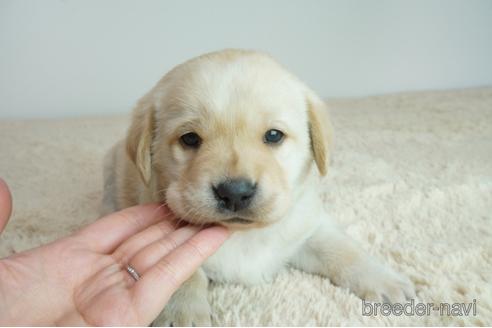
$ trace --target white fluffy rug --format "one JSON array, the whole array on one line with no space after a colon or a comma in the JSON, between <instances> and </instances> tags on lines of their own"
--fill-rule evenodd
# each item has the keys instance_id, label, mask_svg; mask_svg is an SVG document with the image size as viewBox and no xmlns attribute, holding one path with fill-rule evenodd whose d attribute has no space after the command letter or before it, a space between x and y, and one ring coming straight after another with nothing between
<instances>
[{"instance_id":1,"label":"white fluffy rug","mask_svg":"<svg viewBox=\"0 0 492 328\"><path fill-rule=\"evenodd\" d=\"M438 311L425 316L362 316L360 300L346 290L333 286L327 279L292 270L283 273L271 284L250 288L234 285L212 285L210 297L217 325L492 325L492 87L469 90L399 94L364 98L330 101L336 138L333 167L326 182L326 204L351 235L369 251L410 277L416 285L419 301L437 303L471 302L476 298L477 316L441 316ZM10 184L14 199L14 214L5 232L0 238L0 257L54 240L97 218L101 196L101 160L106 150L125 133L128 117L107 117L56 120L0 121L0 175Z\"/></svg>"}]
</instances>

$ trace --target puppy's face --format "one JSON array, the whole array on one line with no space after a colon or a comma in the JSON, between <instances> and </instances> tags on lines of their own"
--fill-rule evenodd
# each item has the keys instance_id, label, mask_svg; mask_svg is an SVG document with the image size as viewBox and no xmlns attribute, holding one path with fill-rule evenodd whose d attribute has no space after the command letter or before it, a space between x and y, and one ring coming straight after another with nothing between
<instances>
[{"instance_id":1,"label":"puppy's face","mask_svg":"<svg viewBox=\"0 0 492 328\"><path fill-rule=\"evenodd\" d=\"M308 99L310 93L303 85L267 56L249 52L226 51L200 57L175 68L143 99L136 111L134 124L143 132L136 135L130 132L129 136L138 140L129 140L129 153L141 171L143 179L158 192L176 214L187 221L198 224L217 222L229 226L247 228L263 226L281 219L295 197L295 191L309 172L315 159L323 174L326 167L326 143L328 135L321 130L320 120L312 100Z\"/></svg>"}]
</instances>

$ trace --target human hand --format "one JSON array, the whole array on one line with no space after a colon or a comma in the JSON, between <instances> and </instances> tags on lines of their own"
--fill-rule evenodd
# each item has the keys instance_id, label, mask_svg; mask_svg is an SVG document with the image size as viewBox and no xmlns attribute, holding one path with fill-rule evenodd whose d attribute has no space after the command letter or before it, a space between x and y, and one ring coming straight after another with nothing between
<instances>
[{"instance_id":1,"label":"human hand","mask_svg":"<svg viewBox=\"0 0 492 328\"><path fill-rule=\"evenodd\" d=\"M11 213L12 207L12 201L10 192L8 187L6 183L3 179L0 178L0 233L2 232L8 221Z\"/></svg>"},{"instance_id":2,"label":"human hand","mask_svg":"<svg viewBox=\"0 0 492 328\"><path fill-rule=\"evenodd\" d=\"M228 236L228 231L222 227L211 227L200 230L196 227L188 226L177 228L168 209L157 204L149 204L134 207L111 214L67 237L46 245L0 260L0 325L120 325L149 325L160 312L174 292L199 266L205 259L218 249ZM0 228L6 224L11 208L10 194L0 178ZM128 263L141 275L137 282L125 271Z\"/></svg>"}]
</instances>

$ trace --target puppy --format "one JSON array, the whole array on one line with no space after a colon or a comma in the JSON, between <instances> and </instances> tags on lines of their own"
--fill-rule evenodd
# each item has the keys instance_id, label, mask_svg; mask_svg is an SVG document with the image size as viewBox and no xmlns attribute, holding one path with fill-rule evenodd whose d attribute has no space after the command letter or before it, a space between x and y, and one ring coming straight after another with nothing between
<instances>
[{"instance_id":1,"label":"puppy","mask_svg":"<svg viewBox=\"0 0 492 328\"><path fill-rule=\"evenodd\" d=\"M194 58L172 69L137 103L126 139L112 148L105 161L105 187L104 206L108 212L147 202L165 202L177 216L194 224L218 223L234 231L226 242L173 296L170 302L156 320L154 324L181 326L210 325L210 307L207 300L207 286L209 280L253 285L269 281L284 267L289 265L304 271L328 277L334 284L349 289L363 299L396 302L414 296L414 288L409 280L373 259L365 253L337 227L323 207L318 187L328 170L332 137L327 109L321 98L266 54L244 50L224 50Z\"/></svg>"}]
</instances>

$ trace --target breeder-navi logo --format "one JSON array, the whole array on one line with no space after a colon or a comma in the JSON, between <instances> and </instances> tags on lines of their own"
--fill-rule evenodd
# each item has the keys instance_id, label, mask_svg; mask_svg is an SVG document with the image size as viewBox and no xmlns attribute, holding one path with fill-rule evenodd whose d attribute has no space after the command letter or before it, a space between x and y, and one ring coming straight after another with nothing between
<instances>
[{"instance_id":1,"label":"breeder-navi logo","mask_svg":"<svg viewBox=\"0 0 492 328\"><path fill-rule=\"evenodd\" d=\"M399 316L403 315L408 316L429 316L433 312L437 312L441 316L477 316L476 305L476 299L473 299L472 303L440 303L436 304L432 303L415 303L413 299L409 302L405 303L388 303L366 302L362 299L362 316L379 316L377 315L387 316L392 315Z\"/></svg>"}]
</instances>

